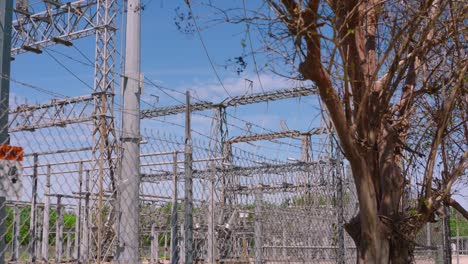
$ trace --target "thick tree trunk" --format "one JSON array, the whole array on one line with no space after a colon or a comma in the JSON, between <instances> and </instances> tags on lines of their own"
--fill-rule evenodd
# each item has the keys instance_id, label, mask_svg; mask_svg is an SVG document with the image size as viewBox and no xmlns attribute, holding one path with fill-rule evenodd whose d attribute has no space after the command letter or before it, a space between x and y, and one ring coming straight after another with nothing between
<instances>
[{"instance_id":1,"label":"thick tree trunk","mask_svg":"<svg viewBox=\"0 0 468 264\"><path fill-rule=\"evenodd\" d=\"M402 238L401 234L393 230L389 230L383 223L379 223L378 234L377 233L378 240L370 243L365 242L361 238L361 231L362 233L359 217L355 217L350 222L345 225L345 228L348 233L353 239L355 243L357 256L356 263L361 264L377 263L380 264L404 264L413 263L414 259L414 245L412 242Z\"/></svg>"}]
</instances>

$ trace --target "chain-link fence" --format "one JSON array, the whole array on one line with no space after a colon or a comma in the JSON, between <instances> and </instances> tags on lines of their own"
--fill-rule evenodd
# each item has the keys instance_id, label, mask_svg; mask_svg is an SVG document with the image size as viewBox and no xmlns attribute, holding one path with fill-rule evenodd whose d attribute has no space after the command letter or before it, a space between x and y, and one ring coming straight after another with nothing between
<instances>
[{"instance_id":1,"label":"chain-link fence","mask_svg":"<svg viewBox=\"0 0 468 264\"><path fill-rule=\"evenodd\" d=\"M299 160L280 161L238 148L233 142L206 141L195 139L189 142L182 137L144 130L140 143L140 191L137 205L139 226L135 228L137 234L139 257L144 263L184 263L189 255L197 263L354 263L356 256L354 244L343 228L343 223L357 213L357 201L349 171L342 160L322 156L314 160L306 157ZM2 168L10 178L2 180L2 190L6 198L2 208L4 242L3 253L6 260L21 263L39 261L81 263L114 261L122 245L119 241L120 222L125 221L120 205L127 202L127 197L122 197L119 188L126 180L120 169L122 151L117 144L116 151L107 157L112 161L95 165L101 161L92 153L97 151L93 144L93 122L85 122L61 128L53 127L30 130L23 129L26 123L16 122L23 119L10 112L10 129L22 126L23 128L11 134L10 145L22 148L1 148ZM416 263L442 263L442 227L432 224L420 234L416 254ZM187 182L191 185L192 195L187 195ZM16 111L24 115L26 111Z\"/></svg>"}]
</instances>

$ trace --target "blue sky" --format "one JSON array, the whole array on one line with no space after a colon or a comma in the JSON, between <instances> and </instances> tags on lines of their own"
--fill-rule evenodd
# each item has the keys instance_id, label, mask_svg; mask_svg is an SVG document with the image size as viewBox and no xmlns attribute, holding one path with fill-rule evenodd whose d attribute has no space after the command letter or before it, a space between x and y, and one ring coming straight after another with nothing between
<instances>
[{"instance_id":1,"label":"blue sky","mask_svg":"<svg viewBox=\"0 0 468 264\"><path fill-rule=\"evenodd\" d=\"M145 84L142 100L142 108L173 105L179 104L185 100L183 93L189 89L194 98L207 101L220 102L228 97L218 80L197 34L183 34L177 28L174 22L178 6L182 12L187 12L184 1L150 0L145 2L145 9L142 13L142 71L146 77L154 83L177 91L165 90L170 96L150 84ZM55 46L45 49L42 54L26 53L17 55L12 63L11 78L29 84L40 90L31 88L11 81L11 105L43 103L55 98L79 96L93 93L93 84L94 36L74 41L74 47ZM300 83L279 77L267 70L260 71L257 77L251 58L247 58L248 66L243 73L237 74L233 68L225 69L226 61L242 54L242 39L246 38L246 25L221 24L214 27L207 27L208 15L212 10L194 5L194 12L210 57L225 88L234 96L260 92L259 78L265 91L296 87ZM250 122L252 133L281 131L281 121L290 129L306 131L320 125L321 115L316 97L310 96L305 98L295 99L237 107L228 109L229 137L245 134ZM91 145L91 124L69 126L64 129L40 129L33 132L24 132L12 134L12 144L24 146L26 153L48 151L57 149L86 147ZM247 144L240 144L236 146L253 153L286 162L291 158L299 159L301 142L296 139L282 139L280 144L264 141ZM154 136L160 133L179 136L183 135L184 114L142 121L143 136ZM193 113L193 138L207 142L210 135L213 111ZM88 159L89 152L78 154L46 156L40 158L40 164L62 162L77 159ZM69 174L55 176L53 191L61 193L76 189L69 180ZM119 79L116 73L115 91L117 96L116 115L119 124ZM322 152L327 149L321 145L319 139L313 139L314 151ZM57 170L77 170L77 164L59 166ZM32 157L25 159L26 174L31 173ZM116 42L120 54L121 46L121 33L119 29ZM259 53L256 57L259 66L267 62ZM30 193L29 176L25 188L25 196ZM242 8L242 1L225 2ZM259 48L259 43L252 33L254 49ZM43 193L44 178L40 178L40 193ZM43 174L47 171L45 166L38 169ZM162 147L155 146L157 151L164 151ZM120 65L119 53L115 64ZM152 147L145 147L141 150L150 151ZM251 88L249 82L244 79L252 80ZM250 54L250 46L245 47ZM117 74L120 67L116 67Z\"/></svg>"},{"instance_id":2,"label":"blue sky","mask_svg":"<svg viewBox=\"0 0 468 264\"><path fill-rule=\"evenodd\" d=\"M188 12L184 1L152 0L143 2L145 8L142 14L142 70L145 76L156 84L182 92L189 89L194 97L208 101L219 102L229 97L218 81L196 32L189 34L180 33L175 24L176 8L181 13ZM12 64L12 78L25 82L56 93L55 96L13 83L11 90L13 104L46 102L56 96L77 96L91 93L93 85L93 68L90 64L94 57L94 36L74 42L75 47L55 46L47 49L41 54L26 53L17 55ZM209 54L224 86L232 96L248 94L261 91L258 79L262 80L264 90L271 90L296 87L299 83L278 76L264 69L257 75L251 58L247 58L248 66L243 73L237 74L232 67L224 68L228 60L238 56L242 53L242 40L246 40L246 25L234 25L225 23L215 26L207 27L211 20L208 16L213 10L196 4L192 6ZM229 114L240 119L229 118L228 122L244 129L247 125L243 120L255 124L252 128L252 132L280 131L280 122L285 121L289 128L304 131L320 125L320 117L316 98L312 97L238 107L230 109ZM184 98L183 94L166 90L172 97L167 96L160 90L146 83L142 97L142 108L179 104ZM143 127L155 130L181 134L183 130L167 123L183 124L183 115L164 117L165 123L144 120ZM194 129L205 134L209 134L211 121L212 110L194 114ZM285 160L284 146L263 142L271 148L277 149L276 157ZM247 132L233 127L230 130L232 137ZM266 59L259 53L256 57L258 65L265 65ZM251 34L255 50L260 47L256 36ZM242 0L228 3L242 8ZM117 40L119 54L121 41L119 30ZM285 140L286 143L300 144L297 140ZM117 82L115 89L119 94L119 86ZM253 81L250 87L246 78ZM244 47L250 54L250 46ZM290 155L297 157L292 149Z\"/></svg>"}]
</instances>

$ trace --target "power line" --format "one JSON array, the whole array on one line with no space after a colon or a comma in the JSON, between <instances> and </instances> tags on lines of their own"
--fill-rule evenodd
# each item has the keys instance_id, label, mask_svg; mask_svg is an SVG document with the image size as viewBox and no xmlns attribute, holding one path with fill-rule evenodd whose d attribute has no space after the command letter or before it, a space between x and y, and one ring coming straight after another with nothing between
<instances>
[{"instance_id":1,"label":"power line","mask_svg":"<svg viewBox=\"0 0 468 264\"><path fill-rule=\"evenodd\" d=\"M68 96L43 88L39 87L39 86L24 82L10 77L4 74L2 75L0 75L0 79L1 78L12 81L13 82L32 89L36 90L40 92L51 96L63 98L67 98Z\"/></svg>"},{"instance_id":2,"label":"power line","mask_svg":"<svg viewBox=\"0 0 468 264\"><path fill-rule=\"evenodd\" d=\"M247 33L249 41L249 44L253 60L256 74L261 88L262 92L264 92L264 88L259 74L258 67L255 54L253 48L253 47L250 30L250 24L248 21L246 24L247 29ZM244 16L247 22L247 16L245 0L243 0L243 4Z\"/></svg>"},{"instance_id":3,"label":"power line","mask_svg":"<svg viewBox=\"0 0 468 264\"><path fill-rule=\"evenodd\" d=\"M73 76L83 84L88 87L92 89L93 89L92 86L87 83L83 80L71 70L65 65L52 55L48 50L49 49L44 49L45 52L57 63L69 73Z\"/></svg>"},{"instance_id":4,"label":"power line","mask_svg":"<svg viewBox=\"0 0 468 264\"><path fill-rule=\"evenodd\" d=\"M198 36L203 47L205 53L210 63L211 67L217 78L224 91L226 92L229 97L231 97L230 93L229 92L225 87L218 73L210 56L206 45L202 37L202 35L195 18L193 11L189 2L190 1L186 1L186 3L188 7L191 14L191 17L194 23Z\"/></svg>"}]
</instances>

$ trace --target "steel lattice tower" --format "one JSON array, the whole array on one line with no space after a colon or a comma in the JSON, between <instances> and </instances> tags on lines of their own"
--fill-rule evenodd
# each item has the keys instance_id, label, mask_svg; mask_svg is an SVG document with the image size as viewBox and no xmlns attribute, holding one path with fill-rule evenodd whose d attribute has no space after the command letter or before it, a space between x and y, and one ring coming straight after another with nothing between
<instances>
[{"instance_id":1,"label":"steel lattice tower","mask_svg":"<svg viewBox=\"0 0 468 264\"><path fill-rule=\"evenodd\" d=\"M91 219L91 224L95 226L96 232L91 232L91 240L93 247L96 247L96 256L89 256L95 258L99 262L111 254L113 250L112 247L116 233L114 228L115 220L116 183L115 172L116 167L113 158L115 154L116 136L114 118L114 95L116 51L116 0L101 0L97 2L96 17L96 23L99 27L96 31L95 64L94 87L94 120L93 143L92 155L95 167L91 177L92 183L91 193L98 195L98 199L93 202L90 210L95 215ZM106 216L103 211L108 208ZM110 192L110 195L105 195L106 191Z\"/></svg>"}]
</instances>

